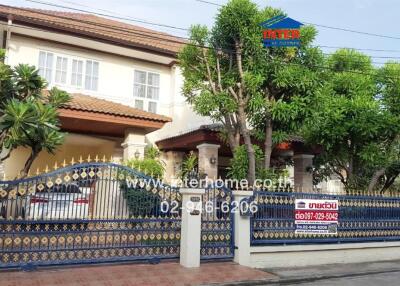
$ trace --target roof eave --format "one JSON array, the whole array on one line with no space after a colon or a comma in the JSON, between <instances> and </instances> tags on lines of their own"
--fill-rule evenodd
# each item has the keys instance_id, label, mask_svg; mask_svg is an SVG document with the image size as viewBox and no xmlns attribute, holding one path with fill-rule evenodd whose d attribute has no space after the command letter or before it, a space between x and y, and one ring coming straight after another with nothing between
<instances>
[{"instance_id":1,"label":"roof eave","mask_svg":"<svg viewBox=\"0 0 400 286\"><path fill-rule=\"evenodd\" d=\"M83 38L99 41L111 44L116 44L121 45L125 47L134 48L146 52L157 53L158 55L170 57L177 59L178 52L174 52L167 50L148 45L143 45L121 40L96 33L92 33L73 28L68 28L55 24L52 25L43 21L40 21L12 14L0 12L0 20L8 21L9 17L13 17L13 22L17 24L31 26L42 29L47 30L51 32L56 32L75 36L79 36Z\"/></svg>"},{"instance_id":2,"label":"roof eave","mask_svg":"<svg viewBox=\"0 0 400 286\"><path fill-rule=\"evenodd\" d=\"M126 129L131 128L141 129L144 134L152 132L162 128L169 121L165 120L148 119L139 117L130 117L104 113L64 108L60 108L58 111L59 117L62 125L61 127L63 130L82 133L93 134L99 134L115 136L123 136ZM104 125L108 128L103 128Z\"/></svg>"}]
</instances>

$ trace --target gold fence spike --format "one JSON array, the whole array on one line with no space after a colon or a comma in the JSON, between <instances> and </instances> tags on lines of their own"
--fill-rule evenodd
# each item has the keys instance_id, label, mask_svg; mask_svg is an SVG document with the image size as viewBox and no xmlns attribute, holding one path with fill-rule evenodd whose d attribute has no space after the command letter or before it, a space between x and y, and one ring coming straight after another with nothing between
<instances>
[{"instance_id":1,"label":"gold fence spike","mask_svg":"<svg viewBox=\"0 0 400 286\"><path fill-rule=\"evenodd\" d=\"M74 165L75 164L74 157L73 158L72 156L71 165Z\"/></svg>"},{"instance_id":2,"label":"gold fence spike","mask_svg":"<svg viewBox=\"0 0 400 286\"><path fill-rule=\"evenodd\" d=\"M81 155L78 161L81 165L84 161L82 158L82 157Z\"/></svg>"},{"instance_id":3,"label":"gold fence spike","mask_svg":"<svg viewBox=\"0 0 400 286\"><path fill-rule=\"evenodd\" d=\"M102 160L104 164L106 161L106 156L104 154Z\"/></svg>"},{"instance_id":4,"label":"gold fence spike","mask_svg":"<svg viewBox=\"0 0 400 286\"><path fill-rule=\"evenodd\" d=\"M56 161L54 165L54 170L57 170L58 169L58 165Z\"/></svg>"},{"instance_id":5,"label":"gold fence spike","mask_svg":"<svg viewBox=\"0 0 400 286\"><path fill-rule=\"evenodd\" d=\"M99 161L99 158L97 154L96 155L95 159L94 159L96 163Z\"/></svg>"},{"instance_id":6,"label":"gold fence spike","mask_svg":"<svg viewBox=\"0 0 400 286\"><path fill-rule=\"evenodd\" d=\"M40 173L39 167L38 169L37 167L36 174L37 175L41 174Z\"/></svg>"},{"instance_id":7,"label":"gold fence spike","mask_svg":"<svg viewBox=\"0 0 400 286\"><path fill-rule=\"evenodd\" d=\"M49 172L49 168L47 164L45 170L45 173L48 173Z\"/></svg>"},{"instance_id":8,"label":"gold fence spike","mask_svg":"<svg viewBox=\"0 0 400 286\"><path fill-rule=\"evenodd\" d=\"M87 162L91 162L91 158L90 153L87 158Z\"/></svg>"},{"instance_id":9,"label":"gold fence spike","mask_svg":"<svg viewBox=\"0 0 400 286\"><path fill-rule=\"evenodd\" d=\"M66 165L66 160L64 159L62 164L62 168L63 166L65 169Z\"/></svg>"}]
</instances>

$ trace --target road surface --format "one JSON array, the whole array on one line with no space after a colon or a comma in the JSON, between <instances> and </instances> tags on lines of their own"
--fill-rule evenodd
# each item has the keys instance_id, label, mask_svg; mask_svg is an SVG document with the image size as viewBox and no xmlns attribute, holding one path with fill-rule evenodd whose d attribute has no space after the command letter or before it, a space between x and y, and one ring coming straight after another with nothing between
<instances>
[{"instance_id":1,"label":"road surface","mask_svg":"<svg viewBox=\"0 0 400 286\"><path fill-rule=\"evenodd\" d=\"M365 274L358 276L352 276L339 278L335 278L321 279L313 281L298 282L294 283L282 284L280 285L292 285L315 286L382 286L396 286L400 285L400 271L395 272L390 272L374 274L365 275Z\"/></svg>"}]
</instances>

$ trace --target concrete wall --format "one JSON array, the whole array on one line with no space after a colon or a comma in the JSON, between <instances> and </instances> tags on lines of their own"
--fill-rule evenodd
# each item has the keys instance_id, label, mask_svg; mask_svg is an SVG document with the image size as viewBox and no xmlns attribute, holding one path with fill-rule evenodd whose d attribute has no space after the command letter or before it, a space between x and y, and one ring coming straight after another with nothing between
<instances>
[{"instance_id":1,"label":"concrete wall","mask_svg":"<svg viewBox=\"0 0 400 286\"><path fill-rule=\"evenodd\" d=\"M326 264L349 263L356 263L377 261L400 260L400 242L373 242L371 243L357 243L335 244L304 245L282 246L262 246L250 248L250 261L249 266L256 268L273 268L309 266Z\"/></svg>"}]
</instances>

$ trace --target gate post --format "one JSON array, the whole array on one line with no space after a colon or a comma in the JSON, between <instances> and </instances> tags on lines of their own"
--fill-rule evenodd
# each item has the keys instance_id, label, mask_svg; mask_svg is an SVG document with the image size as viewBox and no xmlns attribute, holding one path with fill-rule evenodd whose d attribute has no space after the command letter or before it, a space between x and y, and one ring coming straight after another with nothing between
<instances>
[{"instance_id":1,"label":"gate post","mask_svg":"<svg viewBox=\"0 0 400 286\"><path fill-rule=\"evenodd\" d=\"M250 216L245 216L241 215L240 211L236 211L234 214L234 240L235 244L234 261L241 265L250 266L250 221ZM238 203L240 209L240 203L243 199L251 197L253 195L253 191L233 191L233 199Z\"/></svg>"},{"instance_id":2,"label":"gate post","mask_svg":"<svg viewBox=\"0 0 400 286\"><path fill-rule=\"evenodd\" d=\"M180 264L185 267L191 268L200 266L201 237L201 224L202 202L202 196L206 191L203 189L185 189L179 189L182 196L182 214L181 229L180 252Z\"/></svg>"}]
</instances>

